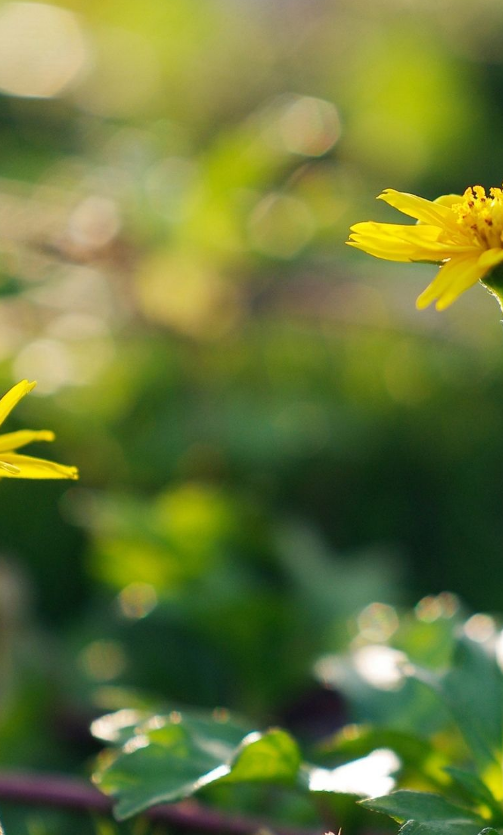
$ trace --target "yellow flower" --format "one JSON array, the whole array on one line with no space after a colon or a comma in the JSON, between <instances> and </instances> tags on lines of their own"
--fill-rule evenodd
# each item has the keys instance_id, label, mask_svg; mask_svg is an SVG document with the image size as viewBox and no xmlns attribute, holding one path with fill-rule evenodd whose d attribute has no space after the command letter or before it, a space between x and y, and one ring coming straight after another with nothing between
<instances>
[{"instance_id":1,"label":"yellow flower","mask_svg":"<svg viewBox=\"0 0 503 835\"><path fill-rule=\"evenodd\" d=\"M76 467L71 467L21 454L15 451L34 441L53 441L55 436L53 432L48 430L35 431L31 430L21 430L6 434L0 435L0 477L39 479L78 479L78 471ZM25 380L12 387L0 400L0 425L6 418L21 399L35 387L36 383Z\"/></svg>"},{"instance_id":2,"label":"yellow flower","mask_svg":"<svg viewBox=\"0 0 503 835\"><path fill-rule=\"evenodd\" d=\"M444 310L466 290L480 280L486 280L492 270L503 262L503 189L491 188L488 196L482 186L468 187L463 195L445 195L433 201L387 188L378 198L420 222L414 225L401 225L372 222L358 223L352 227L348 244L377 257L392 261L411 262L417 261L438 263L441 267L434 280L418 298L416 304L421 310L435 300L437 310Z\"/></svg>"}]
</instances>

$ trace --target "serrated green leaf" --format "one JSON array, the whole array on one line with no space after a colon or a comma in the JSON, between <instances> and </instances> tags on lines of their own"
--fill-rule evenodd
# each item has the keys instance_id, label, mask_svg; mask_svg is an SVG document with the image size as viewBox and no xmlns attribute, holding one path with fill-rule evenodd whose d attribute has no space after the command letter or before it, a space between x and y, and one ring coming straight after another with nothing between
<instances>
[{"instance_id":1,"label":"serrated green leaf","mask_svg":"<svg viewBox=\"0 0 503 835\"><path fill-rule=\"evenodd\" d=\"M399 790L387 795L362 801L361 805L369 809L386 814L399 821L407 821L412 820L421 822L438 821L453 822L457 821L468 822L474 821L483 826L483 820L470 810L454 804L437 794L407 790Z\"/></svg>"},{"instance_id":2,"label":"serrated green leaf","mask_svg":"<svg viewBox=\"0 0 503 835\"><path fill-rule=\"evenodd\" d=\"M475 823L455 821L448 822L441 820L438 821L434 820L425 822L421 822L416 820L409 820L399 829L399 835L482 835L479 828L479 824ZM488 830L482 830L484 833Z\"/></svg>"},{"instance_id":3,"label":"serrated green leaf","mask_svg":"<svg viewBox=\"0 0 503 835\"><path fill-rule=\"evenodd\" d=\"M116 798L115 814L120 821L159 803L176 801L191 796L207 785L222 782L244 783L251 782L293 783L296 779L300 764L300 753L296 743L285 731L274 729L263 733L241 734L238 745L229 739L229 728L216 721L202 720L198 722L177 715L175 723L166 717L151 717L150 722L142 722L117 752L106 751L99 762L93 780L103 792Z\"/></svg>"}]
</instances>

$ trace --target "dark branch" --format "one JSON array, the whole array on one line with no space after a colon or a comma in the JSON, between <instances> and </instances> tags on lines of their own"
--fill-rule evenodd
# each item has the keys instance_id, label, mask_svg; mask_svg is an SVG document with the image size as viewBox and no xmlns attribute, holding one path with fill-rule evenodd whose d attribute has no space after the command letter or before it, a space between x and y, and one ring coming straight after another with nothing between
<instances>
[{"instance_id":1,"label":"dark branch","mask_svg":"<svg viewBox=\"0 0 503 835\"><path fill-rule=\"evenodd\" d=\"M36 805L82 812L96 812L109 815L112 811L112 799L102 794L99 790L82 780L58 775L0 772L0 800L22 804ZM321 831L296 830L273 826L266 821L224 814L204 807L191 800L179 803L154 807L144 814L152 821L169 824L185 829L193 829L208 833L219 833L223 835L251 835L261 830L273 831L279 835L321 835Z\"/></svg>"}]
</instances>

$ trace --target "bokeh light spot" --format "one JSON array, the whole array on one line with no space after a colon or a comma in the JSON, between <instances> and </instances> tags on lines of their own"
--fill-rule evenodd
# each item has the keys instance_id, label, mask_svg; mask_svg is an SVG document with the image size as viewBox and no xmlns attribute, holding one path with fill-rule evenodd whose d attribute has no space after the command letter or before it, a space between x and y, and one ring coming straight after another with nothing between
<instances>
[{"instance_id":1,"label":"bokeh light spot","mask_svg":"<svg viewBox=\"0 0 503 835\"><path fill-rule=\"evenodd\" d=\"M354 653L354 662L356 670L365 681L374 687L381 690L396 690L402 685L405 678L403 667L407 662L407 656L402 652L387 646L379 645L363 646Z\"/></svg>"},{"instance_id":2,"label":"bokeh light spot","mask_svg":"<svg viewBox=\"0 0 503 835\"><path fill-rule=\"evenodd\" d=\"M13 2L5 4L0 10L0 89L13 96L44 98L57 96L82 73L89 61L88 49L76 17L71 11L43 3Z\"/></svg>"},{"instance_id":3,"label":"bokeh light spot","mask_svg":"<svg viewBox=\"0 0 503 835\"><path fill-rule=\"evenodd\" d=\"M154 588L151 584L138 582L130 584L123 589L118 596L119 605L122 613L126 618L133 619L140 619L145 617L154 609L157 604L157 595Z\"/></svg>"},{"instance_id":4,"label":"bokeh light spot","mask_svg":"<svg viewBox=\"0 0 503 835\"><path fill-rule=\"evenodd\" d=\"M431 595L423 598L419 601L415 608L415 613L418 620L429 623L433 622L441 618L449 619L455 615L459 608L459 602L456 596L448 592L443 592L436 596Z\"/></svg>"},{"instance_id":5,"label":"bokeh light spot","mask_svg":"<svg viewBox=\"0 0 503 835\"><path fill-rule=\"evenodd\" d=\"M478 613L469 618L464 625L463 630L467 637L478 643L483 643L496 635L496 624L493 618L486 614Z\"/></svg>"},{"instance_id":6,"label":"bokeh light spot","mask_svg":"<svg viewBox=\"0 0 503 835\"><path fill-rule=\"evenodd\" d=\"M76 206L69 220L69 235L74 243L87 249L97 249L102 248L111 242L116 235L120 227L120 221L116 205L112 200L98 195L94 195L86 198Z\"/></svg>"},{"instance_id":7,"label":"bokeh light spot","mask_svg":"<svg viewBox=\"0 0 503 835\"><path fill-rule=\"evenodd\" d=\"M59 341L47 339L41 339L30 343L18 354L13 365L14 376L20 379L33 377L38 383L33 394L46 395L54 393L67 384L72 383L76 376L72 359L65 345Z\"/></svg>"},{"instance_id":8,"label":"bokeh light spot","mask_svg":"<svg viewBox=\"0 0 503 835\"><path fill-rule=\"evenodd\" d=\"M358 615L357 622L360 634L366 640L378 642L387 641L396 630L399 624L398 617L394 608L386 604L376 602L369 605Z\"/></svg>"},{"instance_id":9,"label":"bokeh light spot","mask_svg":"<svg viewBox=\"0 0 503 835\"><path fill-rule=\"evenodd\" d=\"M114 679L124 671L127 662L125 652L119 643L115 641L103 640L99 640L91 643L80 653L80 662L81 666L88 677L98 681L110 681Z\"/></svg>"},{"instance_id":10,"label":"bokeh light spot","mask_svg":"<svg viewBox=\"0 0 503 835\"><path fill-rule=\"evenodd\" d=\"M318 157L330 150L340 137L341 128L338 113L334 105L327 101L315 97L292 96L291 101L286 104L279 120L279 131L285 147L290 152L305 156Z\"/></svg>"},{"instance_id":11,"label":"bokeh light spot","mask_svg":"<svg viewBox=\"0 0 503 835\"><path fill-rule=\"evenodd\" d=\"M314 218L308 206L304 201L288 195L276 194L270 194L265 197L257 204L250 217L248 227L251 244L257 251L272 257L284 259L291 259L300 252L313 237L315 230L315 223Z\"/></svg>"}]
</instances>

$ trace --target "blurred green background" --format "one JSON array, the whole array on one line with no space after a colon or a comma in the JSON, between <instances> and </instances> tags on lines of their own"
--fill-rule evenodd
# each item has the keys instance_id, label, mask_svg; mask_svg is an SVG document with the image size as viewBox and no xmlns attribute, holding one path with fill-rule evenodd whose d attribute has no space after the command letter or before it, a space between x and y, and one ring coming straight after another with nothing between
<instances>
[{"instance_id":1,"label":"blurred green background","mask_svg":"<svg viewBox=\"0 0 503 835\"><path fill-rule=\"evenodd\" d=\"M64 3L2 2L0 6L0 380L3 391L25 376L39 385L9 419L8 427L54 428L59 439L47 455L81 468L79 484L2 481L0 588L0 721L1 763L53 767L81 763L92 751L85 733L87 719L107 710L160 698L177 704L226 705L271 722L287 717L314 684L309 668L317 655L346 645L351 615L372 602L413 603L425 595L451 589L476 611L502 609L503 333L496 303L477 286L445 313L415 312L414 299L434 275L433 266L383 263L343 246L350 224L364 219L397 220L392 210L373 199L386 186L434 197L474 184L499 185L503 178L503 7L498 0L338 0L108 0Z\"/></svg>"}]
</instances>

